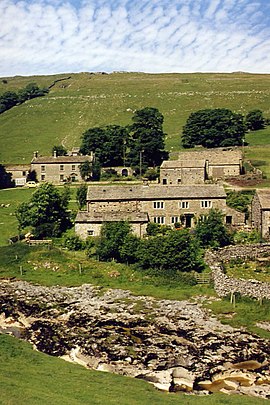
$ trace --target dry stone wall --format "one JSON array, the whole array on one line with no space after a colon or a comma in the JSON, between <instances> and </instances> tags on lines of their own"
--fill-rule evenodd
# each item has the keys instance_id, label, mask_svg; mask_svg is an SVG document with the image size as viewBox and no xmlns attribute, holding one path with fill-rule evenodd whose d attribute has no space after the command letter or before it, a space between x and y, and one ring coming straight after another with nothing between
<instances>
[{"instance_id":1,"label":"dry stone wall","mask_svg":"<svg viewBox=\"0 0 270 405\"><path fill-rule=\"evenodd\" d=\"M230 294L239 293L243 296L246 296L258 299L270 299L270 283L265 283L250 279L248 280L229 277L224 273L223 267L223 263L228 263L230 260L239 258L244 259L252 259L260 257L270 257L270 246L269 242L264 244L242 245L230 246L213 251L208 251L205 256L206 263L211 267L215 291L217 292L218 296L223 297Z\"/></svg>"}]
</instances>

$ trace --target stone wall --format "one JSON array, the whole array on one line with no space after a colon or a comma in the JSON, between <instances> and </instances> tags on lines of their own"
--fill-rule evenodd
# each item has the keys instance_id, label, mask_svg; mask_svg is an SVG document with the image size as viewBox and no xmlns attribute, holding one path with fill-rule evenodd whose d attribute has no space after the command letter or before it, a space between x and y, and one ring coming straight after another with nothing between
<instances>
[{"instance_id":1,"label":"stone wall","mask_svg":"<svg viewBox=\"0 0 270 405\"><path fill-rule=\"evenodd\" d=\"M243 245L230 246L213 251L207 251L205 257L206 263L211 267L215 291L217 292L218 296L223 297L235 293L239 293L243 296L246 296L258 299L264 299L262 298L270 299L270 284L261 282L254 280L236 279L225 275L223 269L223 263L227 263L232 259L240 258L245 259L251 259L253 258L270 256L270 243L263 244Z\"/></svg>"}]
</instances>

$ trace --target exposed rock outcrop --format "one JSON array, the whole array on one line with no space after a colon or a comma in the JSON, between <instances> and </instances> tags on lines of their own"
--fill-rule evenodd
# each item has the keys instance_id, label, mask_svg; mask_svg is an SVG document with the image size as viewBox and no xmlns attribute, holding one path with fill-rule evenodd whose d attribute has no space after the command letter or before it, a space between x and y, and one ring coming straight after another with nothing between
<instances>
[{"instance_id":1,"label":"exposed rock outcrop","mask_svg":"<svg viewBox=\"0 0 270 405\"><path fill-rule=\"evenodd\" d=\"M199 301L182 301L156 300L150 297L134 296L127 291L117 290L109 290L103 293L101 289L88 285L73 288L36 286L20 281L0 281L0 332L19 334L34 345L40 351L72 361L94 369L122 374L144 379L154 384L157 388L165 390L204 393L217 391L243 393L268 398L270 394L269 356L270 352L269 342L256 336L220 323L211 313L203 308Z\"/></svg>"}]
</instances>

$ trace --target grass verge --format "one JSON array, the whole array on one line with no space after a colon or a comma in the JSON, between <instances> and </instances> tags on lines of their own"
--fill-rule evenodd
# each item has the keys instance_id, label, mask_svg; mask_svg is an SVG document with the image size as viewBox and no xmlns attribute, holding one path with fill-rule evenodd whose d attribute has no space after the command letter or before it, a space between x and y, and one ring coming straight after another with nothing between
<instances>
[{"instance_id":1,"label":"grass verge","mask_svg":"<svg viewBox=\"0 0 270 405\"><path fill-rule=\"evenodd\" d=\"M197 404L214 405L228 404L233 405L259 405L268 404L266 400L241 396L226 396L222 394L217 394L201 397L159 392L148 383L139 380L107 373L88 370L80 366L71 364L64 361L32 350L29 344L7 335L0 335L0 387L1 395L0 404L5 405L52 405L81 405L85 404L98 405L147 405L152 404L159 405L169 405L183 403L187 405Z\"/></svg>"}]
</instances>

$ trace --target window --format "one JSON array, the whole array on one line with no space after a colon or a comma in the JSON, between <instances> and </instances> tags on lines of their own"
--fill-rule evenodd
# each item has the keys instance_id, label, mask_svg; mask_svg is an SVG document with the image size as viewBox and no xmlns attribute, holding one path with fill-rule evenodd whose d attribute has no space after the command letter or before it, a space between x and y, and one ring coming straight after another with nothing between
<instances>
[{"instance_id":1,"label":"window","mask_svg":"<svg viewBox=\"0 0 270 405\"><path fill-rule=\"evenodd\" d=\"M88 230L87 233L89 236L93 236L94 234L94 230Z\"/></svg>"},{"instance_id":2,"label":"window","mask_svg":"<svg viewBox=\"0 0 270 405\"><path fill-rule=\"evenodd\" d=\"M154 201L153 206L155 209L163 209L164 207L164 202L162 201Z\"/></svg>"},{"instance_id":3,"label":"window","mask_svg":"<svg viewBox=\"0 0 270 405\"><path fill-rule=\"evenodd\" d=\"M201 208L211 208L212 206L212 201L206 200L202 200L201 203Z\"/></svg>"},{"instance_id":4,"label":"window","mask_svg":"<svg viewBox=\"0 0 270 405\"><path fill-rule=\"evenodd\" d=\"M183 201L179 202L179 207L183 209L188 209L189 207L189 202L187 201Z\"/></svg>"},{"instance_id":5,"label":"window","mask_svg":"<svg viewBox=\"0 0 270 405\"><path fill-rule=\"evenodd\" d=\"M41 181L44 181L45 179L45 175L43 173L41 176Z\"/></svg>"},{"instance_id":6,"label":"window","mask_svg":"<svg viewBox=\"0 0 270 405\"><path fill-rule=\"evenodd\" d=\"M167 179L163 179L163 185L166 185L167 183Z\"/></svg>"},{"instance_id":7,"label":"window","mask_svg":"<svg viewBox=\"0 0 270 405\"><path fill-rule=\"evenodd\" d=\"M177 181L178 185L179 184L181 183L181 179L179 178Z\"/></svg>"},{"instance_id":8,"label":"window","mask_svg":"<svg viewBox=\"0 0 270 405\"><path fill-rule=\"evenodd\" d=\"M41 168L41 172L45 172L45 165L42 165Z\"/></svg>"},{"instance_id":9,"label":"window","mask_svg":"<svg viewBox=\"0 0 270 405\"><path fill-rule=\"evenodd\" d=\"M232 216L228 215L226 217L226 224L229 224L227 225L232 224Z\"/></svg>"},{"instance_id":10,"label":"window","mask_svg":"<svg viewBox=\"0 0 270 405\"><path fill-rule=\"evenodd\" d=\"M60 181L63 181L64 179L64 175L62 173L60 176Z\"/></svg>"},{"instance_id":11,"label":"window","mask_svg":"<svg viewBox=\"0 0 270 405\"><path fill-rule=\"evenodd\" d=\"M171 219L171 223L173 224L181 222L180 221L178 216L172 216Z\"/></svg>"},{"instance_id":12,"label":"window","mask_svg":"<svg viewBox=\"0 0 270 405\"><path fill-rule=\"evenodd\" d=\"M64 165L60 165L60 171L63 171L64 169Z\"/></svg>"},{"instance_id":13,"label":"window","mask_svg":"<svg viewBox=\"0 0 270 405\"><path fill-rule=\"evenodd\" d=\"M22 174L24 176L26 176L26 171L23 171Z\"/></svg>"},{"instance_id":14,"label":"window","mask_svg":"<svg viewBox=\"0 0 270 405\"><path fill-rule=\"evenodd\" d=\"M154 217L154 223L161 224L165 224L165 217L161 216L157 217Z\"/></svg>"},{"instance_id":15,"label":"window","mask_svg":"<svg viewBox=\"0 0 270 405\"><path fill-rule=\"evenodd\" d=\"M75 165L72 165L72 171L75 171Z\"/></svg>"}]
</instances>

